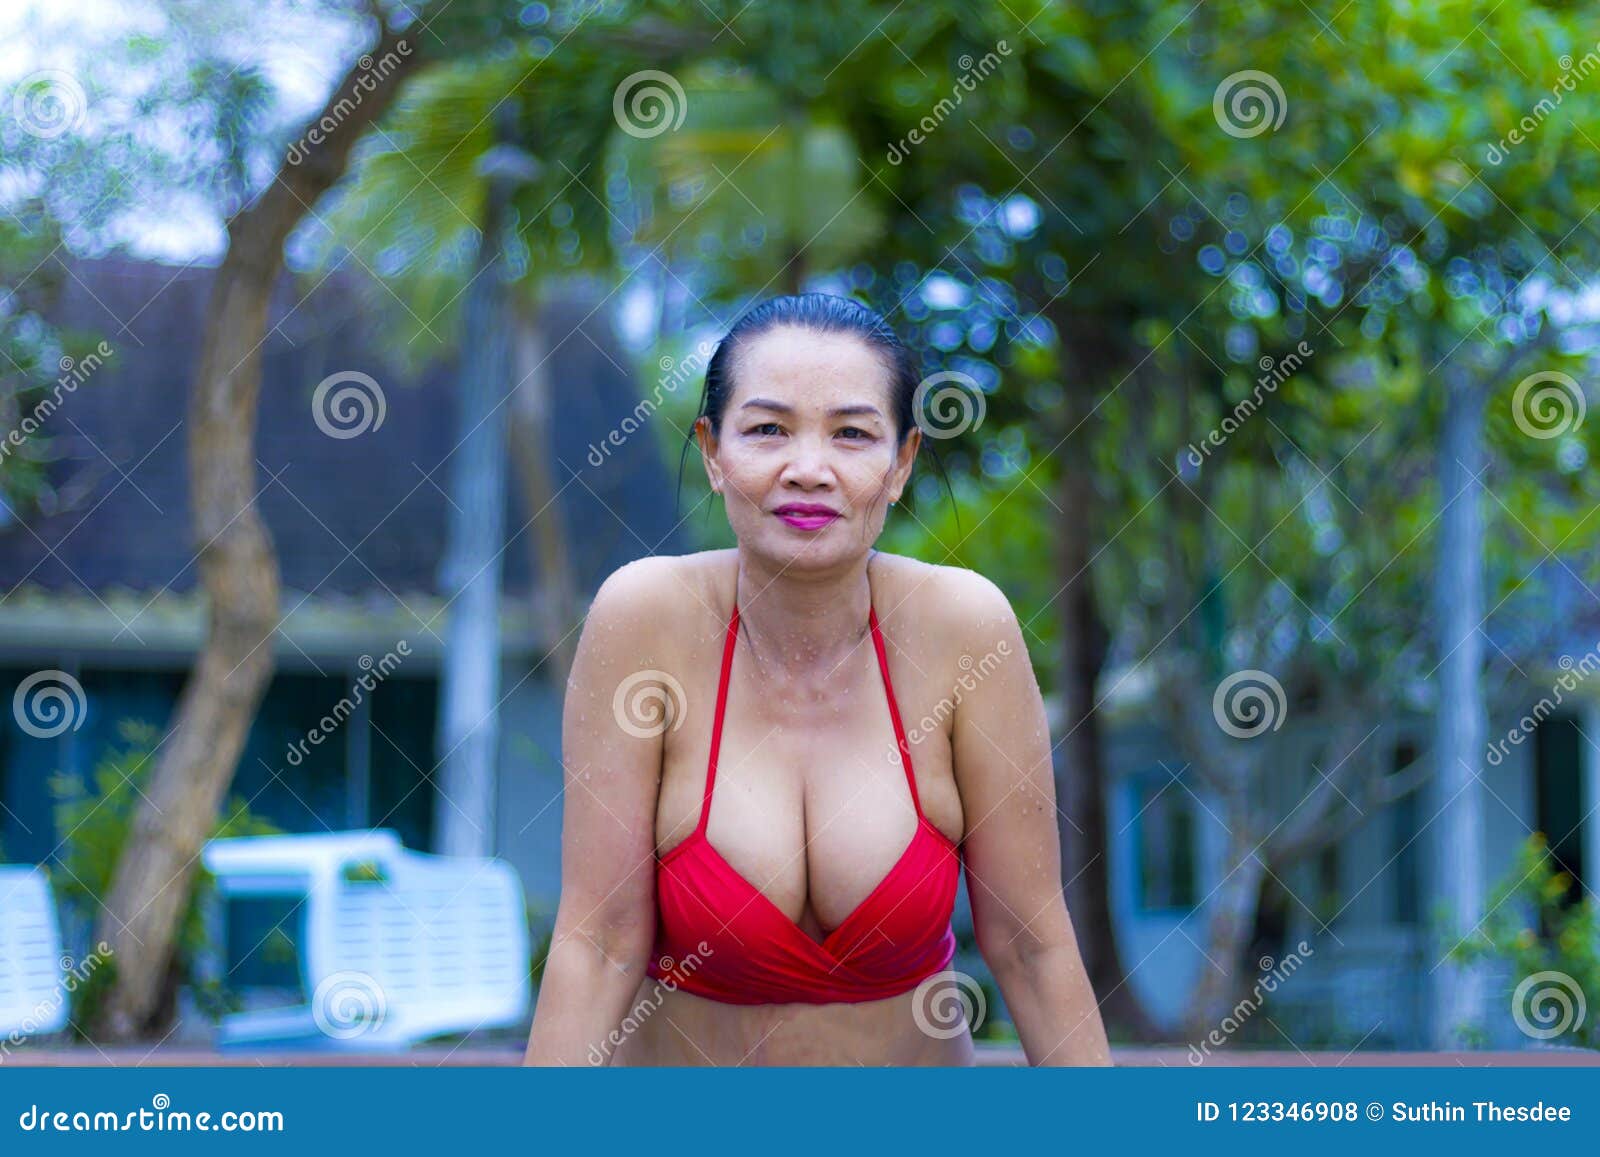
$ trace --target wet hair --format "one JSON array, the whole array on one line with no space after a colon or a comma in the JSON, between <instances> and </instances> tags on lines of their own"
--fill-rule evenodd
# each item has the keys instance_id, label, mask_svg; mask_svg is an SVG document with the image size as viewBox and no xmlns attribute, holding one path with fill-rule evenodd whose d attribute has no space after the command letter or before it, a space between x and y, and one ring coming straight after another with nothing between
<instances>
[{"instance_id":1,"label":"wet hair","mask_svg":"<svg viewBox=\"0 0 1600 1157\"><path fill-rule=\"evenodd\" d=\"M721 421L734 386L732 368L740 350L752 339L785 325L821 333L838 333L854 336L882 357L890 374L891 416L897 431L897 444L903 444L914 421L912 402L919 379L918 358L879 313L852 299L823 293L810 293L770 298L741 315L718 345L707 366L700 415L709 419L713 431L720 433Z\"/></svg>"},{"instance_id":2,"label":"wet hair","mask_svg":"<svg viewBox=\"0 0 1600 1157\"><path fill-rule=\"evenodd\" d=\"M903 445L915 423L914 400L920 380L919 358L879 313L854 299L823 293L808 293L768 298L741 315L718 344L707 365L704 388L698 415L707 419L713 432L720 435L722 419L734 388L733 372L740 351L750 340L778 328L787 326L827 334L844 334L860 340L881 357L890 376L890 416L896 430L896 446ZM908 508L912 505L912 490L909 484L901 499ZM680 456L679 488L681 492L683 460ZM943 466L934 455L934 463L943 476ZM920 451L930 451L925 439Z\"/></svg>"}]
</instances>

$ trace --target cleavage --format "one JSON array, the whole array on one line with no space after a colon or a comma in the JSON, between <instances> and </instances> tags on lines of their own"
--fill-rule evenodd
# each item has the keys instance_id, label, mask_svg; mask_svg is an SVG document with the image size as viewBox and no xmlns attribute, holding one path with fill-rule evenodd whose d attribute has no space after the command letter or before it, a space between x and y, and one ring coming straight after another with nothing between
<instances>
[{"instance_id":1,"label":"cleavage","mask_svg":"<svg viewBox=\"0 0 1600 1157\"><path fill-rule=\"evenodd\" d=\"M917 818L901 766L886 757L893 749L892 731L884 742L861 749L844 736L820 734L814 728L773 727L759 744L732 720L729 711L705 838L718 855L802 931L818 942L842 923L898 864L917 832ZM876 762L865 755L871 748L882 748Z\"/></svg>"}]
</instances>

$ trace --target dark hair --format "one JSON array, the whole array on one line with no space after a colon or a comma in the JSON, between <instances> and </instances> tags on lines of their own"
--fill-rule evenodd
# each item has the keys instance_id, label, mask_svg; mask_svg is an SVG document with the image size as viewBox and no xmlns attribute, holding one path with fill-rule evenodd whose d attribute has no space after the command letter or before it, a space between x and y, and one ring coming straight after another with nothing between
<instances>
[{"instance_id":1,"label":"dark hair","mask_svg":"<svg viewBox=\"0 0 1600 1157\"><path fill-rule=\"evenodd\" d=\"M720 433L721 422L734 386L732 368L740 350L748 341L783 325L824 333L839 333L856 337L882 357L890 374L891 417L896 429L897 446L903 444L915 422L914 401L920 378L919 359L880 313L853 299L825 293L808 293L767 298L741 316L718 344L707 365L704 388L698 416L707 418L713 431ZM911 491L908 487L902 500L910 507ZM681 490L683 460L681 455L679 485ZM935 456L935 464L943 475L942 465Z\"/></svg>"},{"instance_id":2,"label":"dark hair","mask_svg":"<svg viewBox=\"0 0 1600 1157\"><path fill-rule=\"evenodd\" d=\"M751 339L784 325L825 333L840 333L855 336L884 358L891 376L891 406L898 442L903 444L913 423L913 397L920 379L917 357L879 313L853 299L821 293L771 297L742 315L718 344L707 366L700 415L709 418L713 431L719 432L723 413L734 386L731 367L740 349Z\"/></svg>"}]
</instances>

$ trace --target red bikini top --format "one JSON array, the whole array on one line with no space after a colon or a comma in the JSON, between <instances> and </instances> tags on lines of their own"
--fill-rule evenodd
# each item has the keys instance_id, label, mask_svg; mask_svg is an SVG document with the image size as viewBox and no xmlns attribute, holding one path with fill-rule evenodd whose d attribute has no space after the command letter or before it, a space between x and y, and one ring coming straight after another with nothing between
<instances>
[{"instance_id":1,"label":"red bikini top","mask_svg":"<svg viewBox=\"0 0 1600 1157\"><path fill-rule=\"evenodd\" d=\"M875 610L869 614L870 630L917 822L911 841L887 875L824 941L816 941L719 855L706 838L739 615L736 603L726 633L702 807L695 832L660 858L657 871L657 931L648 974L698 996L732 1004L863 1002L898 995L948 966L956 945L950 922L961 868L957 847L922 814L906 737L892 688L886 654Z\"/></svg>"}]
</instances>

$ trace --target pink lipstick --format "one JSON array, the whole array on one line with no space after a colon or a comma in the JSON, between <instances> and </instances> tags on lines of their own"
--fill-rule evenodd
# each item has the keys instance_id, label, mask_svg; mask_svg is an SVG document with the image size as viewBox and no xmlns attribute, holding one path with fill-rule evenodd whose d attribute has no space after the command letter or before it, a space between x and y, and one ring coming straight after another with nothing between
<instances>
[{"instance_id":1,"label":"pink lipstick","mask_svg":"<svg viewBox=\"0 0 1600 1157\"><path fill-rule=\"evenodd\" d=\"M825 505L806 503L790 503L777 508L773 513L788 525L799 530L814 531L826 526L839 517L839 512Z\"/></svg>"}]
</instances>

